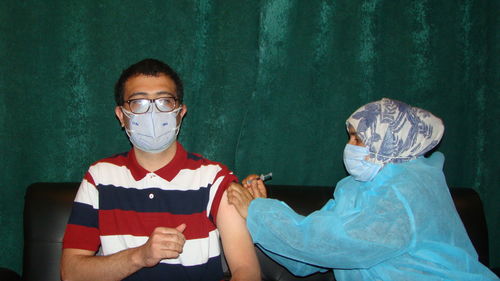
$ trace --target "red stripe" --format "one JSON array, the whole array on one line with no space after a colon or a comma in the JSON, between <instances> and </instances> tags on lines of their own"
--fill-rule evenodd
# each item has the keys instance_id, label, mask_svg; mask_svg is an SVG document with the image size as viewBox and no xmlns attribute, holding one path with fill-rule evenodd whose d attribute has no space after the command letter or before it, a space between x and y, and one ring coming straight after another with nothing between
<instances>
[{"instance_id":1,"label":"red stripe","mask_svg":"<svg viewBox=\"0 0 500 281\"><path fill-rule=\"evenodd\" d=\"M68 224L66 230L63 240L63 248L71 248L88 250L93 251L97 251L100 244L99 234L99 230L95 228L83 226L78 225Z\"/></svg>"},{"instance_id":2,"label":"red stripe","mask_svg":"<svg viewBox=\"0 0 500 281\"><path fill-rule=\"evenodd\" d=\"M228 188L230 183L233 182L237 182L237 178L234 174L230 174L225 170L221 170L217 175L215 181L214 179L214 183L220 176L225 176L223 180L220 184L214 197L212 205L210 210L210 214L213 218L214 224L216 224L219 206L222 199L223 194L227 189Z\"/></svg>"},{"instance_id":3,"label":"red stripe","mask_svg":"<svg viewBox=\"0 0 500 281\"><path fill-rule=\"evenodd\" d=\"M103 210L99 211L99 222L101 235L122 235L149 236L156 227L163 227L174 228L184 223L188 226L183 233L187 239L195 239L208 237L208 233L216 228L214 224L206 217L206 212L187 215L175 215L164 212L153 212L149 213L118 210Z\"/></svg>"},{"instance_id":4,"label":"red stripe","mask_svg":"<svg viewBox=\"0 0 500 281\"><path fill-rule=\"evenodd\" d=\"M93 164L104 162L113 164L117 166L126 166L128 159L127 157L129 153L131 153L132 150L125 154L119 154L111 156L112 157L105 158Z\"/></svg>"},{"instance_id":5,"label":"red stripe","mask_svg":"<svg viewBox=\"0 0 500 281\"><path fill-rule=\"evenodd\" d=\"M95 187L95 183L93 178L91 174L87 171L84 177L84 179Z\"/></svg>"}]
</instances>

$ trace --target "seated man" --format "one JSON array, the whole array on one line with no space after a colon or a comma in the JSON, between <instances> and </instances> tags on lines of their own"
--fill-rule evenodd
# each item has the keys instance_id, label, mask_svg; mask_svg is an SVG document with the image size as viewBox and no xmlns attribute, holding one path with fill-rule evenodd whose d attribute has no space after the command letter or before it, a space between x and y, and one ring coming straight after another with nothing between
<instances>
[{"instance_id":1,"label":"seated man","mask_svg":"<svg viewBox=\"0 0 500 281\"><path fill-rule=\"evenodd\" d=\"M103 159L91 165L80 186L64 236L61 266L62 280L221 280L223 276L220 253L219 233L233 280L260 280L260 271L253 244L243 220L234 207L228 204L226 190L229 184L238 179L225 166L188 152L176 140L182 119L188 110L183 102L183 90L182 83L176 72L163 62L152 59L145 59L124 70L115 87L115 113L133 145L132 149L128 152ZM99 248L102 255L95 255Z\"/></svg>"}]
</instances>

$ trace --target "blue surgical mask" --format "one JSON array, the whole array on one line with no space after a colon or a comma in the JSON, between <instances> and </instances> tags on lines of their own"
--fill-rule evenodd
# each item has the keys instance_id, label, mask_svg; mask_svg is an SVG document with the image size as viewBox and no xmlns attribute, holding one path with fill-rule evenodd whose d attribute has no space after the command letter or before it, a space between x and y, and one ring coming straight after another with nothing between
<instances>
[{"instance_id":1,"label":"blue surgical mask","mask_svg":"<svg viewBox=\"0 0 500 281\"><path fill-rule=\"evenodd\" d=\"M360 181L371 181L377 174L383 165L375 163L365 160L369 153L368 147L359 146L348 144L346 144L343 157L345 166L348 172L355 180Z\"/></svg>"},{"instance_id":2,"label":"blue surgical mask","mask_svg":"<svg viewBox=\"0 0 500 281\"><path fill-rule=\"evenodd\" d=\"M128 118L128 125L126 128L126 132L132 144L137 148L143 151L153 153L158 153L163 151L169 147L176 139L180 126L177 126L177 116L181 108L176 109L170 112L160 112L155 109L154 108L147 112L142 114L135 114L123 108L122 107L123 112Z\"/></svg>"}]
</instances>

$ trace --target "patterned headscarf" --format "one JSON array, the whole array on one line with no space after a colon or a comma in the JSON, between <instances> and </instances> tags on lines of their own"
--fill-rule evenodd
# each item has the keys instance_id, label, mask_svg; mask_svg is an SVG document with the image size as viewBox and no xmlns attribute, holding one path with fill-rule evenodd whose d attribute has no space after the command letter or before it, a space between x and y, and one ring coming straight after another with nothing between
<instances>
[{"instance_id":1,"label":"patterned headscarf","mask_svg":"<svg viewBox=\"0 0 500 281\"><path fill-rule=\"evenodd\" d=\"M365 105L354 112L346 121L347 128L349 129L349 125L353 126L358 136L368 148L370 152L370 160L373 162L383 164L391 162L395 163L399 163L411 160L426 153L436 146L440 141L444 131L444 126L442 120L431 113L422 109L411 106L402 102L386 98Z\"/></svg>"}]
</instances>

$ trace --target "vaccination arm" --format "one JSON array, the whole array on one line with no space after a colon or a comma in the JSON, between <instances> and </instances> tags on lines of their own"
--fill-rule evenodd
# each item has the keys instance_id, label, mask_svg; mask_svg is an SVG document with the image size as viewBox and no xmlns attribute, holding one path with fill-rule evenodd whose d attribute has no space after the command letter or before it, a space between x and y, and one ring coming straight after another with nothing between
<instances>
[{"instance_id":1,"label":"vaccination arm","mask_svg":"<svg viewBox=\"0 0 500 281\"><path fill-rule=\"evenodd\" d=\"M220 234L225 256L232 275L231 281L254 281L261 280L260 272L260 268L251 237L245 225L245 221L238 213L234 206L229 205L227 198L227 190L223 195L219 208L216 221Z\"/></svg>"}]
</instances>

